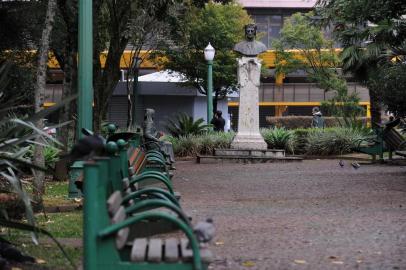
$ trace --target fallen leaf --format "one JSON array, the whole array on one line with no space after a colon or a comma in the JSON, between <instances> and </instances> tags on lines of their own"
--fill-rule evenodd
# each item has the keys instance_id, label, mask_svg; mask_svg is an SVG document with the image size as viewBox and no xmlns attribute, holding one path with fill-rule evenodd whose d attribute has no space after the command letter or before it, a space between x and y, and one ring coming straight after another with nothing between
<instances>
[{"instance_id":1,"label":"fallen leaf","mask_svg":"<svg viewBox=\"0 0 406 270\"><path fill-rule=\"evenodd\" d=\"M295 260L293 261L297 264L305 264L308 263L304 260Z\"/></svg>"},{"instance_id":2,"label":"fallen leaf","mask_svg":"<svg viewBox=\"0 0 406 270\"><path fill-rule=\"evenodd\" d=\"M341 265L345 263L342 261L332 261L331 263Z\"/></svg>"},{"instance_id":3,"label":"fallen leaf","mask_svg":"<svg viewBox=\"0 0 406 270\"><path fill-rule=\"evenodd\" d=\"M215 243L216 246L224 245L224 242L222 241L218 241L216 242Z\"/></svg>"},{"instance_id":4,"label":"fallen leaf","mask_svg":"<svg viewBox=\"0 0 406 270\"><path fill-rule=\"evenodd\" d=\"M335 257L337 256L329 256L329 259L334 259L334 260L339 258Z\"/></svg>"},{"instance_id":5,"label":"fallen leaf","mask_svg":"<svg viewBox=\"0 0 406 270\"><path fill-rule=\"evenodd\" d=\"M45 260L41 259L36 259L36 263L40 264L44 264L47 262Z\"/></svg>"},{"instance_id":6,"label":"fallen leaf","mask_svg":"<svg viewBox=\"0 0 406 270\"><path fill-rule=\"evenodd\" d=\"M255 266L255 262L251 261L246 261L241 264L245 267L251 267Z\"/></svg>"},{"instance_id":7,"label":"fallen leaf","mask_svg":"<svg viewBox=\"0 0 406 270\"><path fill-rule=\"evenodd\" d=\"M355 261L358 263L362 263L364 261L360 260Z\"/></svg>"}]
</instances>

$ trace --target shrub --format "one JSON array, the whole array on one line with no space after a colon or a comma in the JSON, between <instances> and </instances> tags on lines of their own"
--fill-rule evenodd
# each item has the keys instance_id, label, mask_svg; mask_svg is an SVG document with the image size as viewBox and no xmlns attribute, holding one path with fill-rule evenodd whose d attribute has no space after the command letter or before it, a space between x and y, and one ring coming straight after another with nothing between
<instances>
[{"instance_id":1,"label":"shrub","mask_svg":"<svg viewBox=\"0 0 406 270\"><path fill-rule=\"evenodd\" d=\"M293 152L294 150L294 136L293 132L284 128L280 128L274 127L275 128L267 129L261 129L261 133L264 138L265 141L270 149L283 149L288 152Z\"/></svg>"},{"instance_id":2,"label":"shrub","mask_svg":"<svg viewBox=\"0 0 406 270\"><path fill-rule=\"evenodd\" d=\"M184 113L180 113L174 118L176 119L170 119L169 118L168 123L165 127L168 131L173 137L178 137L190 135L196 135L201 134L208 131L208 130L211 126L212 125L203 124L206 122L201 118L200 118L195 121L194 121L193 117L190 116Z\"/></svg>"},{"instance_id":3,"label":"shrub","mask_svg":"<svg viewBox=\"0 0 406 270\"><path fill-rule=\"evenodd\" d=\"M309 128L305 129L306 128L299 128L301 129L297 129L293 130L294 151L297 154L305 154L307 150L308 140L309 133L314 129Z\"/></svg>"},{"instance_id":4,"label":"shrub","mask_svg":"<svg viewBox=\"0 0 406 270\"><path fill-rule=\"evenodd\" d=\"M313 129L309 132L307 137L306 154L313 155L323 155L342 154L351 152L352 148L356 146L357 141L365 137L366 134L361 130L346 128L331 128L327 129Z\"/></svg>"},{"instance_id":5,"label":"shrub","mask_svg":"<svg viewBox=\"0 0 406 270\"><path fill-rule=\"evenodd\" d=\"M233 132L223 133L225 132L211 132L206 134L196 135L191 135L178 137L172 137L168 136L167 138L173 145L174 152L176 156L182 157L187 156L195 156L199 154L212 154L215 148L229 148L234 134Z\"/></svg>"},{"instance_id":6,"label":"shrub","mask_svg":"<svg viewBox=\"0 0 406 270\"><path fill-rule=\"evenodd\" d=\"M59 160L59 155L61 151L61 150L53 146L49 145L45 146L44 146L43 150L44 152L45 166L48 168L53 168L55 167L55 163ZM34 158L33 157L34 146L30 146L30 148L28 152L26 153L24 157L30 159Z\"/></svg>"},{"instance_id":7,"label":"shrub","mask_svg":"<svg viewBox=\"0 0 406 270\"><path fill-rule=\"evenodd\" d=\"M271 127L283 127L287 129L311 128L312 116L293 116L273 117L269 116L265 118L267 122ZM343 121L344 120L336 117L323 117L325 121L325 127L335 127L342 126ZM360 117L359 119L364 125L368 119L364 117Z\"/></svg>"}]
</instances>

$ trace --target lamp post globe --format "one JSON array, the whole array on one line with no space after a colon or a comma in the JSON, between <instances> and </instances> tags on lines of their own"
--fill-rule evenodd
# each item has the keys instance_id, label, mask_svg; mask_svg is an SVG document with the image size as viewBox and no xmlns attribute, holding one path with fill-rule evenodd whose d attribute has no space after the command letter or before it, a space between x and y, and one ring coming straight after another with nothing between
<instances>
[{"instance_id":1,"label":"lamp post globe","mask_svg":"<svg viewBox=\"0 0 406 270\"><path fill-rule=\"evenodd\" d=\"M206 59L208 65L207 82L207 123L209 124L212 118L213 110L213 97L212 99L213 93L213 86L212 69L213 61L215 53L215 50L211 44L209 43L207 47L204 49L204 53L205 61Z\"/></svg>"}]
</instances>

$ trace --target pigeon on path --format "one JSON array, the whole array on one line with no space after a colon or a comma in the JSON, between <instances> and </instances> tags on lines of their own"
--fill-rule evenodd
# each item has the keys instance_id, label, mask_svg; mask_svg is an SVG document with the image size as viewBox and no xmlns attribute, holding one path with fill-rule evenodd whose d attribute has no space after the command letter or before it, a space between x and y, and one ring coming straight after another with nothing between
<instances>
[{"instance_id":1,"label":"pigeon on path","mask_svg":"<svg viewBox=\"0 0 406 270\"><path fill-rule=\"evenodd\" d=\"M339 165L342 169L344 167L344 163L343 160L341 160L339 161Z\"/></svg>"},{"instance_id":2,"label":"pigeon on path","mask_svg":"<svg viewBox=\"0 0 406 270\"><path fill-rule=\"evenodd\" d=\"M205 246L206 245L214 238L215 234L215 228L213 223L213 219L209 218L205 220L207 221L199 222L195 225L193 229L197 239L201 246Z\"/></svg>"},{"instance_id":3,"label":"pigeon on path","mask_svg":"<svg viewBox=\"0 0 406 270\"><path fill-rule=\"evenodd\" d=\"M360 168L360 164L355 161L351 163L352 167L355 169L356 169Z\"/></svg>"}]
</instances>

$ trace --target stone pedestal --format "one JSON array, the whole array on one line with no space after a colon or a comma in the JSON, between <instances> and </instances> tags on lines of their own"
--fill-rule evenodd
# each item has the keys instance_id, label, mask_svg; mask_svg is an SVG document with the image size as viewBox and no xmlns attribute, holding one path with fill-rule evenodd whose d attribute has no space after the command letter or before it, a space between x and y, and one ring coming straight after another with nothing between
<instances>
[{"instance_id":1,"label":"stone pedestal","mask_svg":"<svg viewBox=\"0 0 406 270\"><path fill-rule=\"evenodd\" d=\"M240 86L239 108L238 131L232 142L231 147L233 149L253 149L262 150L267 149L267 145L259 131L259 109L258 100L259 102L258 90L260 83L261 61L256 57L244 57L238 59L238 82Z\"/></svg>"}]
</instances>

